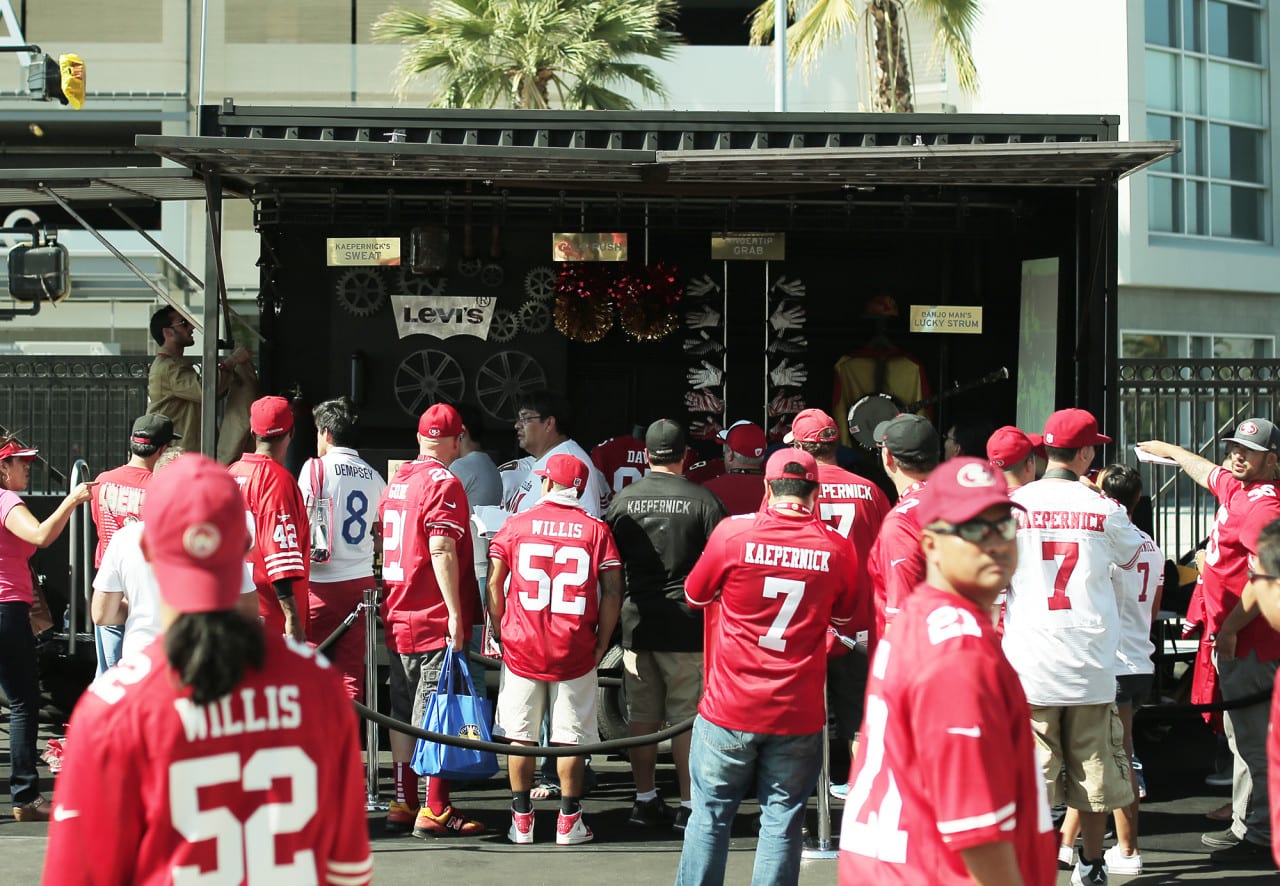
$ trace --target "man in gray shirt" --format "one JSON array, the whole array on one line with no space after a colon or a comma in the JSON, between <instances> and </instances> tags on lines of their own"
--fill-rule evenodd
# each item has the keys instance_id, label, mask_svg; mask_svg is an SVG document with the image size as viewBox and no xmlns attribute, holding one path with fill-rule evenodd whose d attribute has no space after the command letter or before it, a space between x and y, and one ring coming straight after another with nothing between
<instances>
[{"instance_id":1,"label":"man in gray shirt","mask_svg":"<svg viewBox=\"0 0 1280 886\"><path fill-rule=\"evenodd\" d=\"M624 675L630 736L652 733L664 723L678 722L695 715L702 685L703 614L690 608L684 598L684 581L701 554L714 527L728 515L718 497L681 475L686 448L685 430L673 421L662 419L649 425L644 438L651 473L620 490L609 505L605 519L612 531L623 562L625 586L622 614ZM671 825L682 831L690 813L689 751L691 734L687 732L671 740L676 768L682 802L674 817L655 788L656 746L632 748L629 753L637 794L629 822L648 827Z\"/></svg>"}]
</instances>

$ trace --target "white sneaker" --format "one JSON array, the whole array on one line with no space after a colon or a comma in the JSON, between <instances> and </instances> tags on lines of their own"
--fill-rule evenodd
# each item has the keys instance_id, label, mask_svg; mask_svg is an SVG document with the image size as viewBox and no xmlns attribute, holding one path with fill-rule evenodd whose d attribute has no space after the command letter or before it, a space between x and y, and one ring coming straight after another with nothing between
<instances>
[{"instance_id":1,"label":"white sneaker","mask_svg":"<svg viewBox=\"0 0 1280 886\"><path fill-rule=\"evenodd\" d=\"M512 809L512 822L508 834L508 839L515 844L530 844L534 842L533 834L534 814L531 810L529 813L520 813Z\"/></svg>"},{"instance_id":2,"label":"white sneaker","mask_svg":"<svg viewBox=\"0 0 1280 886\"><path fill-rule=\"evenodd\" d=\"M580 811L571 815L559 814L557 822L556 844L560 846L575 845L588 842L593 839L593 832L585 825Z\"/></svg>"},{"instance_id":3,"label":"white sneaker","mask_svg":"<svg viewBox=\"0 0 1280 886\"><path fill-rule=\"evenodd\" d=\"M1064 866L1068 869L1074 867L1075 860L1073 847L1063 845L1059 845L1057 857L1059 864Z\"/></svg>"},{"instance_id":4,"label":"white sneaker","mask_svg":"<svg viewBox=\"0 0 1280 886\"><path fill-rule=\"evenodd\" d=\"M1109 872L1115 874L1129 876L1141 874L1143 869L1142 857L1139 853L1129 856L1125 855L1120 846L1116 845L1104 851L1104 860Z\"/></svg>"}]
</instances>

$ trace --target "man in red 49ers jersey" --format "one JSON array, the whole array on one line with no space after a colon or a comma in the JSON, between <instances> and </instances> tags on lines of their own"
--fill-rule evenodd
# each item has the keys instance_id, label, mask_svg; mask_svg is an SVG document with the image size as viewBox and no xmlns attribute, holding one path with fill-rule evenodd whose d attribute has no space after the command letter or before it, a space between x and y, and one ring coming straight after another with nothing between
<instances>
[{"instance_id":1,"label":"man in red 49ers jersey","mask_svg":"<svg viewBox=\"0 0 1280 886\"><path fill-rule=\"evenodd\" d=\"M1018 884L1050 886L1056 882L1052 824L1028 718L1028 706L1016 673L1004 658L989 613L997 594L1008 584L1017 562L1016 523L1003 477L982 460L960 457L948 461L932 472L918 508L927 576L908 598L875 654L868 688L866 721L840 828L840 884Z\"/></svg>"},{"instance_id":2,"label":"man in red 49ers jersey","mask_svg":"<svg viewBox=\"0 0 1280 886\"><path fill-rule=\"evenodd\" d=\"M1138 444L1147 452L1175 459L1189 477L1215 494L1220 505L1197 589L1203 598L1206 635L1197 658L1197 672L1215 678L1222 697L1228 700L1249 696L1273 685L1280 662L1280 634L1258 615L1257 606L1245 606L1241 598L1248 580L1249 558L1256 553L1255 541L1263 527L1280 517L1280 484L1276 481L1277 450L1280 446L1280 431L1267 419L1251 418L1239 423L1233 436L1225 438L1229 456L1228 470L1182 448L1157 441ZM1274 822L1270 820L1266 747L1269 718L1265 701L1225 711L1224 726L1235 760L1231 828L1202 835L1202 843L1212 851L1210 858L1219 865L1266 859ZM1213 702L1215 686L1211 680L1203 680L1193 688L1192 702Z\"/></svg>"},{"instance_id":3,"label":"man in red 49ers jersey","mask_svg":"<svg viewBox=\"0 0 1280 886\"><path fill-rule=\"evenodd\" d=\"M553 455L538 473L543 479L539 503L509 519L491 541L488 597L490 616L499 627L503 666L494 733L517 744L536 745L545 715L550 714L549 736L551 744L572 745L597 742L597 666L607 650L620 612L622 588L620 557L607 525L582 511L580 495L589 488L590 468L574 455ZM557 766L562 794L556 834L556 845L572 845L592 840L592 833L582 820L581 800L585 767L584 757L558 757ZM507 837L515 844L533 843L534 816L531 795L536 757L508 757L512 802L512 824Z\"/></svg>"},{"instance_id":4,"label":"man in red 49ers jersey","mask_svg":"<svg viewBox=\"0 0 1280 886\"><path fill-rule=\"evenodd\" d=\"M181 882L369 884L373 867L366 830L356 725L338 677L320 655L236 613L248 537L242 497L220 463L189 453L155 476L149 485L142 544L159 586L165 634L144 649L126 656L84 693L70 721L70 742L56 789L43 879L50 886L70 884L161 886Z\"/></svg>"},{"instance_id":5,"label":"man in red 49ers jersey","mask_svg":"<svg viewBox=\"0 0 1280 886\"><path fill-rule=\"evenodd\" d=\"M857 612L857 556L849 542L815 517L819 471L812 454L784 448L770 456L765 473L770 505L765 511L725 519L714 530L703 553L685 583L686 598L692 607L706 608L705 688L695 723L690 754L693 810L686 827L676 886L723 883L732 821L742 798L755 789L761 808L761 826L754 867L755 881L794 885L799 878L802 822L807 799L815 787L821 765L826 632L832 623L843 628Z\"/></svg>"},{"instance_id":6,"label":"man in red 49ers jersey","mask_svg":"<svg viewBox=\"0 0 1280 886\"><path fill-rule=\"evenodd\" d=\"M435 404L420 417L417 432L419 457L402 465L391 480L379 503L385 597L382 613L390 655L391 717L421 725L429 696L435 692L448 648L463 649L475 623L479 600L469 527L469 504L460 480L447 467L460 456L463 425L457 410L446 404ZM394 731L390 734L396 793L385 824L389 832L411 830L419 838L481 834L485 827L452 808L448 780L432 776L427 783L427 804L419 810L418 778L410 766L416 740Z\"/></svg>"},{"instance_id":7,"label":"man in red 49ers jersey","mask_svg":"<svg viewBox=\"0 0 1280 886\"><path fill-rule=\"evenodd\" d=\"M309 559L308 555L310 531L304 502L297 481L282 465L293 434L294 421L288 400L278 396L268 396L253 402L250 411L250 426L255 439L255 449L227 468L238 484L254 523L254 543L246 559L252 567L254 580L259 596L259 614L268 630L286 634L299 642L306 640Z\"/></svg>"},{"instance_id":8,"label":"man in red 49ers jersey","mask_svg":"<svg viewBox=\"0 0 1280 886\"><path fill-rule=\"evenodd\" d=\"M590 455L591 461L603 475L609 488L610 497L648 473L648 464L643 437L643 428L637 424L630 434L610 438L592 448Z\"/></svg>"}]
</instances>

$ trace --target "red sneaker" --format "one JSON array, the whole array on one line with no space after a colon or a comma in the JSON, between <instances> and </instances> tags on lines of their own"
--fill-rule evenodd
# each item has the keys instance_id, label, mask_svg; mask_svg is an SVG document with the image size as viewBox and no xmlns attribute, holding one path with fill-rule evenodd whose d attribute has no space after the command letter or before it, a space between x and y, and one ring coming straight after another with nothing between
<instances>
[{"instance_id":1,"label":"red sneaker","mask_svg":"<svg viewBox=\"0 0 1280 886\"><path fill-rule=\"evenodd\" d=\"M397 801L392 801L389 806L385 827L385 831L393 833L407 833L413 829L419 810L405 803Z\"/></svg>"},{"instance_id":2,"label":"red sneaker","mask_svg":"<svg viewBox=\"0 0 1280 886\"><path fill-rule=\"evenodd\" d=\"M556 842L558 846L573 845L589 842L593 839L593 833L583 820L581 811L570 815L558 814Z\"/></svg>"},{"instance_id":3,"label":"red sneaker","mask_svg":"<svg viewBox=\"0 0 1280 886\"><path fill-rule=\"evenodd\" d=\"M474 836L484 833L486 829L484 825L458 812L451 805L438 815L433 814L427 806L422 807L418 814L412 836L419 838L465 836Z\"/></svg>"}]
</instances>

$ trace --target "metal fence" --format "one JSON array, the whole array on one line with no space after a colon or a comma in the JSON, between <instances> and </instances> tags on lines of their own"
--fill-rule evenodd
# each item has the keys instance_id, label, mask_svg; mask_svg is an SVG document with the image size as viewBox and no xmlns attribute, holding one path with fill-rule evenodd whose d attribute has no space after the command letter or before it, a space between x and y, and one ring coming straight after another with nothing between
<instances>
[{"instance_id":1,"label":"metal fence","mask_svg":"<svg viewBox=\"0 0 1280 886\"><path fill-rule=\"evenodd\" d=\"M87 461L91 475L124 463L129 458L128 441L133 421L147 410L147 379L152 358L103 356L83 357L0 356L0 432L17 433L23 442L40 450L28 491L34 495L66 493L73 463L80 457Z\"/></svg>"},{"instance_id":2,"label":"metal fence","mask_svg":"<svg viewBox=\"0 0 1280 886\"><path fill-rule=\"evenodd\" d=\"M1136 463L1132 445L1143 440L1161 440L1181 446L1219 464L1226 455L1218 440L1229 435L1238 423L1248 417L1280 418L1280 360L1123 359L1119 362L1118 385L1121 424L1116 435L1117 461ZM1147 491L1152 497L1156 539L1167 556L1175 559L1192 550L1210 533L1218 504L1212 495L1189 480L1178 468L1148 465L1142 470Z\"/></svg>"}]
</instances>

